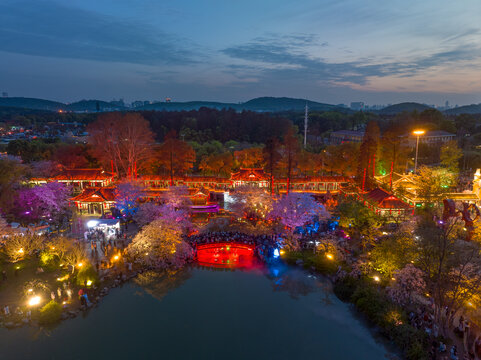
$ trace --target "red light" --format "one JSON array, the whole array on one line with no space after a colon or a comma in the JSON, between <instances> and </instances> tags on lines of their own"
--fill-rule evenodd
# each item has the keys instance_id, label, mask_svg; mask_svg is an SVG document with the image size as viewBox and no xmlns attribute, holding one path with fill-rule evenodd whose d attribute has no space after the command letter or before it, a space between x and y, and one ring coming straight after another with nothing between
<instances>
[{"instance_id":1,"label":"red light","mask_svg":"<svg viewBox=\"0 0 481 360\"><path fill-rule=\"evenodd\" d=\"M227 268L235 266L236 267L240 267L249 268L254 267L255 263L254 249L255 245L228 243L209 243L207 244L201 244L197 246L197 260L200 265Z\"/></svg>"}]
</instances>

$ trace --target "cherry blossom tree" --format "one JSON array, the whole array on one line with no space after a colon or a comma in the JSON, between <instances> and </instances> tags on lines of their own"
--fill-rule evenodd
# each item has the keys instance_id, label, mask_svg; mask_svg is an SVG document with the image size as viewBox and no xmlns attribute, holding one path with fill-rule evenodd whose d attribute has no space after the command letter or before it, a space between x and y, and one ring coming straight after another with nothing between
<instances>
[{"instance_id":1,"label":"cherry blossom tree","mask_svg":"<svg viewBox=\"0 0 481 360\"><path fill-rule=\"evenodd\" d=\"M151 202L140 205L138 210L134 216L134 219L139 226L143 227L158 219L162 219L170 224L176 224L184 232L188 232L192 228L192 224L190 220L189 212L185 209L176 209L170 204L165 204L159 205Z\"/></svg>"},{"instance_id":2,"label":"cherry blossom tree","mask_svg":"<svg viewBox=\"0 0 481 360\"><path fill-rule=\"evenodd\" d=\"M416 295L421 295L425 292L426 284L423 278L423 272L412 264L407 264L404 268L394 273L395 277L395 280L392 286L388 289L388 293L392 300L401 305L411 304L416 298Z\"/></svg>"},{"instance_id":3,"label":"cherry blossom tree","mask_svg":"<svg viewBox=\"0 0 481 360\"><path fill-rule=\"evenodd\" d=\"M182 232L179 226L175 222L171 222L161 218L154 221L142 229L135 237L127 249L128 256L136 262L145 266L162 269L173 268L180 268L188 261L193 258L194 253L192 247L182 239Z\"/></svg>"},{"instance_id":4,"label":"cherry blossom tree","mask_svg":"<svg viewBox=\"0 0 481 360\"><path fill-rule=\"evenodd\" d=\"M141 185L136 182L130 181L125 181L117 185L115 193L116 207L127 217L131 217L137 212L139 204L139 200L144 196L144 189Z\"/></svg>"},{"instance_id":5,"label":"cherry blossom tree","mask_svg":"<svg viewBox=\"0 0 481 360\"><path fill-rule=\"evenodd\" d=\"M189 197L189 191L186 185L182 186L173 186L169 187L168 191L166 191L162 199L164 204L168 205L177 210L181 209L184 210L188 210L192 203Z\"/></svg>"},{"instance_id":6,"label":"cherry blossom tree","mask_svg":"<svg viewBox=\"0 0 481 360\"><path fill-rule=\"evenodd\" d=\"M274 202L272 211L269 214L269 218L277 221L283 225L292 233L296 228L304 225L316 216L318 216L320 220L329 218L329 214L323 205L320 204L315 201L312 196L304 193L290 193L281 197Z\"/></svg>"},{"instance_id":7,"label":"cherry blossom tree","mask_svg":"<svg viewBox=\"0 0 481 360\"><path fill-rule=\"evenodd\" d=\"M68 215L69 206L70 188L62 183L52 182L31 188L25 188L20 191L16 201L19 218L29 221L36 221L44 220L54 224L60 226L62 222Z\"/></svg>"},{"instance_id":8,"label":"cherry blossom tree","mask_svg":"<svg viewBox=\"0 0 481 360\"><path fill-rule=\"evenodd\" d=\"M264 189L257 187L246 185L236 187L235 192L229 194L234 201L228 205L238 217L243 217L254 221L255 222L266 220L267 217L272 210L272 197Z\"/></svg>"}]
</instances>

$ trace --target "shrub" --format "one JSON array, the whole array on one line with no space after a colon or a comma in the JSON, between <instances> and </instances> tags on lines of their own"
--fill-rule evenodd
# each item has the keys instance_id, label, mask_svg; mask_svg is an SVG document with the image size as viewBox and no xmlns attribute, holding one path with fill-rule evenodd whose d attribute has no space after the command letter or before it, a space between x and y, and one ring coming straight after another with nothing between
<instances>
[{"instance_id":1,"label":"shrub","mask_svg":"<svg viewBox=\"0 0 481 360\"><path fill-rule=\"evenodd\" d=\"M92 284L98 285L99 281L99 279L98 275L96 271L90 264L86 265L82 267L79 271L77 275L76 282L78 285L83 286L85 285L85 282L89 280L92 281Z\"/></svg>"},{"instance_id":2,"label":"shrub","mask_svg":"<svg viewBox=\"0 0 481 360\"><path fill-rule=\"evenodd\" d=\"M58 266L58 261L56 256L50 252L48 251L43 251L40 255L40 265L45 269L49 271L55 270Z\"/></svg>"},{"instance_id":3,"label":"shrub","mask_svg":"<svg viewBox=\"0 0 481 360\"><path fill-rule=\"evenodd\" d=\"M336 296L342 301L346 302L351 300L351 298L358 287L362 284L362 280L349 276L344 277L344 278L337 280L334 285L333 290Z\"/></svg>"},{"instance_id":4,"label":"shrub","mask_svg":"<svg viewBox=\"0 0 481 360\"><path fill-rule=\"evenodd\" d=\"M51 325L55 324L60 321L62 312L62 308L60 304L59 304L53 300L51 300L51 301L41 308L40 313L39 319L39 323L42 325Z\"/></svg>"}]
</instances>

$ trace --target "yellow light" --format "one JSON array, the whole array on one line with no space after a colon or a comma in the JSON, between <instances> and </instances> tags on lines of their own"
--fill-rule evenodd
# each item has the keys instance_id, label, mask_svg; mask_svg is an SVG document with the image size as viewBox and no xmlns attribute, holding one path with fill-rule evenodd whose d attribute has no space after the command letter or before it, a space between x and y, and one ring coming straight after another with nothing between
<instances>
[{"instance_id":1,"label":"yellow light","mask_svg":"<svg viewBox=\"0 0 481 360\"><path fill-rule=\"evenodd\" d=\"M20 266L16 266L16 269L19 270L20 268Z\"/></svg>"},{"instance_id":2,"label":"yellow light","mask_svg":"<svg viewBox=\"0 0 481 360\"><path fill-rule=\"evenodd\" d=\"M420 129L416 130L415 131L414 129L413 134L419 136L425 134L425 131Z\"/></svg>"},{"instance_id":3,"label":"yellow light","mask_svg":"<svg viewBox=\"0 0 481 360\"><path fill-rule=\"evenodd\" d=\"M284 255L285 254L285 250L280 250L280 255Z\"/></svg>"},{"instance_id":4,"label":"yellow light","mask_svg":"<svg viewBox=\"0 0 481 360\"><path fill-rule=\"evenodd\" d=\"M467 302L468 305L472 307L474 306L471 302Z\"/></svg>"},{"instance_id":5,"label":"yellow light","mask_svg":"<svg viewBox=\"0 0 481 360\"><path fill-rule=\"evenodd\" d=\"M34 296L29 299L28 304L30 306L34 306L38 305L41 301L41 300L40 296Z\"/></svg>"},{"instance_id":6,"label":"yellow light","mask_svg":"<svg viewBox=\"0 0 481 360\"><path fill-rule=\"evenodd\" d=\"M332 254L326 254L326 257L330 260L332 260L334 258Z\"/></svg>"},{"instance_id":7,"label":"yellow light","mask_svg":"<svg viewBox=\"0 0 481 360\"><path fill-rule=\"evenodd\" d=\"M58 277L57 280L58 281L62 282L63 281L67 280L69 277L69 275L67 274L62 277Z\"/></svg>"},{"instance_id":8,"label":"yellow light","mask_svg":"<svg viewBox=\"0 0 481 360\"><path fill-rule=\"evenodd\" d=\"M114 260L118 260L119 258L118 254L117 256L116 254L114 257Z\"/></svg>"},{"instance_id":9,"label":"yellow light","mask_svg":"<svg viewBox=\"0 0 481 360\"><path fill-rule=\"evenodd\" d=\"M393 276L391 279L391 280L395 281L396 280Z\"/></svg>"},{"instance_id":10,"label":"yellow light","mask_svg":"<svg viewBox=\"0 0 481 360\"><path fill-rule=\"evenodd\" d=\"M91 280L87 280L87 284L86 282L87 286L91 286L92 285L92 281Z\"/></svg>"},{"instance_id":11,"label":"yellow light","mask_svg":"<svg viewBox=\"0 0 481 360\"><path fill-rule=\"evenodd\" d=\"M374 281L379 282L380 282L380 280L379 276L375 276L373 277Z\"/></svg>"},{"instance_id":12,"label":"yellow light","mask_svg":"<svg viewBox=\"0 0 481 360\"><path fill-rule=\"evenodd\" d=\"M31 289L28 289L28 292L33 292L33 289L29 288Z\"/></svg>"},{"instance_id":13,"label":"yellow light","mask_svg":"<svg viewBox=\"0 0 481 360\"><path fill-rule=\"evenodd\" d=\"M425 297L430 297L430 294L428 293L424 294L427 296Z\"/></svg>"},{"instance_id":14,"label":"yellow light","mask_svg":"<svg viewBox=\"0 0 481 360\"><path fill-rule=\"evenodd\" d=\"M53 250L55 250L55 247L53 246L50 248Z\"/></svg>"},{"instance_id":15,"label":"yellow light","mask_svg":"<svg viewBox=\"0 0 481 360\"><path fill-rule=\"evenodd\" d=\"M68 303L65 301L62 302L63 306L64 305Z\"/></svg>"},{"instance_id":16,"label":"yellow light","mask_svg":"<svg viewBox=\"0 0 481 360\"><path fill-rule=\"evenodd\" d=\"M145 256L148 256L149 254L150 253L145 253Z\"/></svg>"},{"instance_id":17,"label":"yellow light","mask_svg":"<svg viewBox=\"0 0 481 360\"><path fill-rule=\"evenodd\" d=\"M78 267L82 267L83 265L83 263L78 263L77 265Z\"/></svg>"},{"instance_id":18,"label":"yellow light","mask_svg":"<svg viewBox=\"0 0 481 360\"><path fill-rule=\"evenodd\" d=\"M18 251L18 253L23 254L24 252L23 248L20 248Z\"/></svg>"}]
</instances>

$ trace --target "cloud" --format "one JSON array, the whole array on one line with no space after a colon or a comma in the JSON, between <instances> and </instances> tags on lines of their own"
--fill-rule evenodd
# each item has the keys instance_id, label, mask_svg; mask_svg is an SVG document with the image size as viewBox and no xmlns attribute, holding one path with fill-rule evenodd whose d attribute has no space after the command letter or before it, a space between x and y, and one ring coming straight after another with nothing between
<instances>
[{"instance_id":1,"label":"cloud","mask_svg":"<svg viewBox=\"0 0 481 360\"><path fill-rule=\"evenodd\" d=\"M164 33L151 26L132 21L122 20L109 16L90 11L75 8L49 1L33 0L20 3L10 3L0 4L0 50L8 52L30 55L103 61L153 65L160 64L190 64L194 62L197 55L191 50L179 44L187 42L172 34Z\"/></svg>"},{"instance_id":2,"label":"cloud","mask_svg":"<svg viewBox=\"0 0 481 360\"><path fill-rule=\"evenodd\" d=\"M332 62L312 55L312 50L322 46L329 46L318 42L317 37L309 35L300 36L277 36L257 38L247 43L229 47L220 51L233 59L241 60L243 64L230 67L237 76L242 77L242 72L247 72L249 77L256 73L266 81L272 82L307 81L315 81L326 84L331 84L361 86L368 84L373 77L412 77L426 70L442 66L448 66L456 63L456 67L478 67L481 54L481 48L473 43L468 43L446 50L439 50L431 54L417 55L408 60L402 61L391 59L362 58L347 62Z\"/></svg>"}]
</instances>

